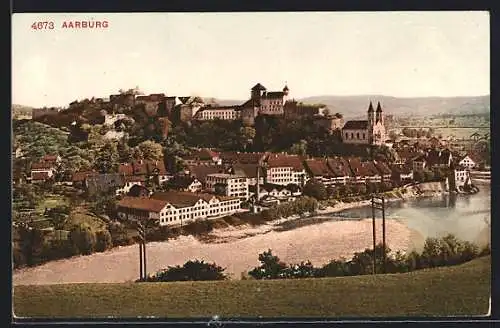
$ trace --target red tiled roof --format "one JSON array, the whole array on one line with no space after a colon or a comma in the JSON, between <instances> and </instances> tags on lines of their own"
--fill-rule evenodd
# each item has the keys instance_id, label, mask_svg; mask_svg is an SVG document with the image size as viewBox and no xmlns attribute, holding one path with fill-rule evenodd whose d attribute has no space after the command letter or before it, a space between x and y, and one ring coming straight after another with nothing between
<instances>
[{"instance_id":1,"label":"red tiled roof","mask_svg":"<svg viewBox=\"0 0 500 328\"><path fill-rule=\"evenodd\" d=\"M52 169L54 166L54 164L49 162L37 162L39 163L34 163L31 165L31 169Z\"/></svg>"},{"instance_id":2,"label":"red tiled roof","mask_svg":"<svg viewBox=\"0 0 500 328\"><path fill-rule=\"evenodd\" d=\"M84 181L87 177L92 176L98 175L98 173L93 171L79 171L81 172L77 172L73 173L72 177L72 181L75 182L79 182Z\"/></svg>"},{"instance_id":3,"label":"red tiled roof","mask_svg":"<svg viewBox=\"0 0 500 328\"><path fill-rule=\"evenodd\" d=\"M333 172L335 176L340 177L347 176L351 176L352 174L348 161L343 158L338 157L334 157L332 158L328 158L327 160L327 164L332 172Z\"/></svg>"},{"instance_id":4,"label":"red tiled roof","mask_svg":"<svg viewBox=\"0 0 500 328\"><path fill-rule=\"evenodd\" d=\"M224 172L224 168L221 166L217 166L197 165L188 165L187 167L190 173L188 173L192 176L196 177L200 182L204 183L208 174L219 173Z\"/></svg>"},{"instance_id":5,"label":"red tiled roof","mask_svg":"<svg viewBox=\"0 0 500 328\"><path fill-rule=\"evenodd\" d=\"M141 210L158 213L169 203L164 200L147 198L145 197L132 197L126 196L118 202L117 206L120 207Z\"/></svg>"},{"instance_id":6,"label":"red tiled roof","mask_svg":"<svg viewBox=\"0 0 500 328\"><path fill-rule=\"evenodd\" d=\"M49 179L49 174L46 172L32 172L32 180L45 180Z\"/></svg>"},{"instance_id":7,"label":"red tiled roof","mask_svg":"<svg viewBox=\"0 0 500 328\"><path fill-rule=\"evenodd\" d=\"M256 164L245 164L237 163L233 165L233 170L234 170L236 174L240 174L244 175L249 178L256 178L257 176L257 169L258 165ZM260 173L260 177L264 177L264 173L261 168Z\"/></svg>"},{"instance_id":8,"label":"red tiled roof","mask_svg":"<svg viewBox=\"0 0 500 328\"><path fill-rule=\"evenodd\" d=\"M306 166L309 170L312 175L315 176L323 176L328 177L333 176L333 175L327 164L327 161L323 159L309 159L305 161Z\"/></svg>"},{"instance_id":9,"label":"red tiled roof","mask_svg":"<svg viewBox=\"0 0 500 328\"><path fill-rule=\"evenodd\" d=\"M366 176L370 176L370 171L364 166L362 164L360 159L352 157L348 159L349 164L352 171L355 176L362 176L360 177Z\"/></svg>"},{"instance_id":10,"label":"red tiled roof","mask_svg":"<svg viewBox=\"0 0 500 328\"><path fill-rule=\"evenodd\" d=\"M162 200L167 202L177 207L188 207L192 206L197 203L201 199L207 202L214 198L219 198L214 195L202 193L180 192L176 191L169 191L165 192L157 192L150 196L153 199Z\"/></svg>"},{"instance_id":11,"label":"red tiled roof","mask_svg":"<svg viewBox=\"0 0 500 328\"><path fill-rule=\"evenodd\" d=\"M299 156L298 155L276 154L269 154L268 158L267 159L267 164L269 168L284 167L291 167L295 170L299 171L304 169L303 163L303 159Z\"/></svg>"},{"instance_id":12,"label":"red tiled roof","mask_svg":"<svg viewBox=\"0 0 500 328\"><path fill-rule=\"evenodd\" d=\"M381 175L385 175L390 174L392 173L390 168L387 164L387 163L381 161L377 161L374 163L376 168Z\"/></svg>"},{"instance_id":13,"label":"red tiled roof","mask_svg":"<svg viewBox=\"0 0 500 328\"><path fill-rule=\"evenodd\" d=\"M359 130L368 129L368 121L366 120L352 120L346 122L343 128L343 130Z\"/></svg>"}]
</instances>

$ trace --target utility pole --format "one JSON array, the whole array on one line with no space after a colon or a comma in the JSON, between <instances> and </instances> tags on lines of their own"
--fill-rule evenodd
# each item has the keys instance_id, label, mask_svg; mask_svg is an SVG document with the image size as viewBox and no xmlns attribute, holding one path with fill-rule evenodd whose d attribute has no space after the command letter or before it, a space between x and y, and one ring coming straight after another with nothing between
<instances>
[{"instance_id":1,"label":"utility pole","mask_svg":"<svg viewBox=\"0 0 500 328\"><path fill-rule=\"evenodd\" d=\"M138 277L142 280L145 280L147 276L146 261L146 233L144 225L139 221L137 221L137 229L139 237L139 256L140 266L139 264L140 272L140 277Z\"/></svg>"},{"instance_id":2,"label":"utility pole","mask_svg":"<svg viewBox=\"0 0 500 328\"><path fill-rule=\"evenodd\" d=\"M374 247L373 258L374 267L373 271L375 275L376 256L375 247L376 247L375 222L375 210L380 210L382 213L382 245L383 267L383 273L386 273L386 233L385 210L385 196L380 196L373 194L372 197L372 215L373 237L373 243Z\"/></svg>"}]
</instances>

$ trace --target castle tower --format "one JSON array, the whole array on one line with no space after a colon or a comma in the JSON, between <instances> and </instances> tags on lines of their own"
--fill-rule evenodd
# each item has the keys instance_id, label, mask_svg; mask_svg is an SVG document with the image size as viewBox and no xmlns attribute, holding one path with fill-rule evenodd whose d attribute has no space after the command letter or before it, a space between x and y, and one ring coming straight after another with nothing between
<instances>
[{"instance_id":1,"label":"castle tower","mask_svg":"<svg viewBox=\"0 0 500 328\"><path fill-rule=\"evenodd\" d=\"M257 83L251 90L251 99L255 99L256 100L261 98L266 89L264 86L259 83Z\"/></svg>"},{"instance_id":2,"label":"castle tower","mask_svg":"<svg viewBox=\"0 0 500 328\"><path fill-rule=\"evenodd\" d=\"M381 107L380 102L378 102L376 112L376 123L380 122L383 126L384 125L384 121L382 108Z\"/></svg>"}]
</instances>

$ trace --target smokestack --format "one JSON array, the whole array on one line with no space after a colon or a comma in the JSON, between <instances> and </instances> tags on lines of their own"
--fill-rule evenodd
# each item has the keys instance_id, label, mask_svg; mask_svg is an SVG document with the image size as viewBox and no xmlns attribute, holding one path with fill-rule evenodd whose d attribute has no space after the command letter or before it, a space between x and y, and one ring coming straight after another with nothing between
<instances>
[{"instance_id":1,"label":"smokestack","mask_svg":"<svg viewBox=\"0 0 500 328\"><path fill-rule=\"evenodd\" d=\"M259 201L260 191L260 162L257 166L257 183L256 194L257 192L256 199L256 203L260 202Z\"/></svg>"}]
</instances>

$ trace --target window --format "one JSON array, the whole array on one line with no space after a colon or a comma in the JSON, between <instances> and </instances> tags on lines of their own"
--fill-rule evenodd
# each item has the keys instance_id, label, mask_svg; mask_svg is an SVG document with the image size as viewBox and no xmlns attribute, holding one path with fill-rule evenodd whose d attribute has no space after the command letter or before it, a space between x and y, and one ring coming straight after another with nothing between
<instances>
[{"instance_id":1,"label":"window","mask_svg":"<svg viewBox=\"0 0 500 328\"><path fill-rule=\"evenodd\" d=\"M358 131L357 135L357 139L360 139L360 135Z\"/></svg>"},{"instance_id":2,"label":"window","mask_svg":"<svg viewBox=\"0 0 500 328\"><path fill-rule=\"evenodd\" d=\"M348 139L348 133L345 133L345 138Z\"/></svg>"},{"instance_id":3,"label":"window","mask_svg":"<svg viewBox=\"0 0 500 328\"><path fill-rule=\"evenodd\" d=\"M364 132L363 135L363 139L366 139L366 136Z\"/></svg>"},{"instance_id":4,"label":"window","mask_svg":"<svg viewBox=\"0 0 500 328\"><path fill-rule=\"evenodd\" d=\"M351 139L355 138L354 137L354 133L351 133Z\"/></svg>"}]
</instances>

